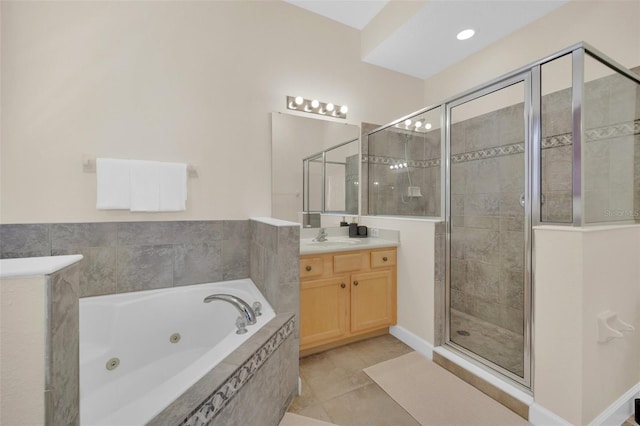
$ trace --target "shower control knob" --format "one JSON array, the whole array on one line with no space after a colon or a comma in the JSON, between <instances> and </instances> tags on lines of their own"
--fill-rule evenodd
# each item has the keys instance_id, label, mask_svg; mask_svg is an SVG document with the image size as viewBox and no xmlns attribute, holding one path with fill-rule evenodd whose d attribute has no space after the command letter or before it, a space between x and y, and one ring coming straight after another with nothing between
<instances>
[{"instance_id":1,"label":"shower control knob","mask_svg":"<svg viewBox=\"0 0 640 426\"><path fill-rule=\"evenodd\" d=\"M307 267L305 268L307 272L311 271L312 269L312 267L308 265L309 266L305 266Z\"/></svg>"},{"instance_id":2,"label":"shower control knob","mask_svg":"<svg viewBox=\"0 0 640 426\"><path fill-rule=\"evenodd\" d=\"M347 284L343 283L339 286L344 289L346 286L346 285Z\"/></svg>"}]
</instances>

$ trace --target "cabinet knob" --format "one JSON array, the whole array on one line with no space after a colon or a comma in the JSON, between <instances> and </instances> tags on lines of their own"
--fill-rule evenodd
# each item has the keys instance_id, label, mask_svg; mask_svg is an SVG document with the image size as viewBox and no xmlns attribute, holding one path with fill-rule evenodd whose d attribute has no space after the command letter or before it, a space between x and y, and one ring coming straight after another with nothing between
<instances>
[{"instance_id":1,"label":"cabinet knob","mask_svg":"<svg viewBox=\"0 0 640 426\"><path fill-rule=\"evenodd\" d=\"M339 286L344 289L346 286L346 285L347 284L343 283Z\"/></svg>"},{"instance_id":2,"label":"cabinet knob","mask_svg":"<svg viewBox=\"0 0 640 426\"><path fill-rule=\"evenodd\" d=\"M382 259L385 263L388 259L385 255Z\"/></svg>"},{"instance_id":3,"label":"cabinet knob","mask_svg":"<svg viewBox=\"0 0 640 426\"><path fill-rule=\"evenodd\" d=\"M311 271L312 269L312 267L308 265L309 266L305 266L307 267L305 268L307 272Z\"/></svg>"},{"instance_id":4,"label":"cabinet knob","mask_svg":"<svg viewBox=\"0 0 640 426\"><path fill-rule=\"evenodd\" d=\"M354 281L354 286L358 286L358 281Z\"/></svg>"}]
</instances>

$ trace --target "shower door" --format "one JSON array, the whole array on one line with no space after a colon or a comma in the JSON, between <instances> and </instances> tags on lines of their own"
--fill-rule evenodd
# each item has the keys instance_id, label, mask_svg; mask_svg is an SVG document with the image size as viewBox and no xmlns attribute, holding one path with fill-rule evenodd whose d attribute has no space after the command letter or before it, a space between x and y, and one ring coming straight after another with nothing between
<instances>
[{"instance_id":1,"label":"shower door","mask_svg":"<svg viewBox=\"0 0 640 426\"><path fill-rule=\"evenodd\" d=\"M447 141L448 165L446 210L447 238L446 344L524 386L530 388L530 321L531 251L531 195L529 173L530 147L529 136L531 79L528 72L465 96L447 104Z\"/></svg>"}]
</instances>

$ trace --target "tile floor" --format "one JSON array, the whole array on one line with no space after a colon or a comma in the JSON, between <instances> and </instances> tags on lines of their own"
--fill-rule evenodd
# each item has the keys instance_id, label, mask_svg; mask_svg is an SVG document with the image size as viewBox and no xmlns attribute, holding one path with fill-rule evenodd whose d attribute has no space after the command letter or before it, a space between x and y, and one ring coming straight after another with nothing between
<instances>
[{"instance_id":1,"label":"tile floor","mask_svg":"<svg viewBox=\"0 0 640 426\"><path fill-rule=\"evenodd\" d=\"M361 370L381 362L398 357L412 351L412 349L391 335L385 335L306 357L300 360L300 373L303 391L302 395L295 398L289 409L290 412L343 426L420 426L415 420Z\"/></svg>"}]
</instances>

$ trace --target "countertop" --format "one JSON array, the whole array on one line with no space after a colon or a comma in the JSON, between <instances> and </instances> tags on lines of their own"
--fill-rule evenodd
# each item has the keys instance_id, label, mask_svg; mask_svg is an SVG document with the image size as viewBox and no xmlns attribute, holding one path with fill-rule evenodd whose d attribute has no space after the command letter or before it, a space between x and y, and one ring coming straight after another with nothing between
<instances>
[{"instance_id":1,"label":"countertop","mask_svg":"<svg viewBox=\"0 0 640 426\"><path fill-rule=\"evenodd\" d=\"M300 255L347 251L364 250L389 247L397 247L399 244L399 231L378 230L379 237L353 238L348 237L348 228L326 228L328 234L327 241L321 242L312 241L318 233L318 228L314 229L304 229L301 231L300 248Z\"/></svg>"}]
</instances>

